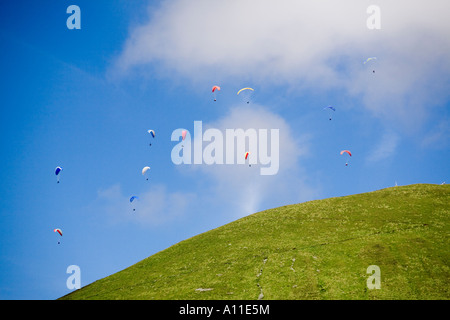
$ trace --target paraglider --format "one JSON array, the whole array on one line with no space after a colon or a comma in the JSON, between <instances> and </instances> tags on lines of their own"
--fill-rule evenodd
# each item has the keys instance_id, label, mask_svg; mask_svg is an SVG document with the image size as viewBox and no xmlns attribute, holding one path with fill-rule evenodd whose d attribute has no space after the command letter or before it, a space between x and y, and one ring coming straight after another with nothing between
<instances>
[{"instance_id":1,"label":"paraglider","mask_svg":"<svg viewBox=\"0 0 450 320\"><path fill-rule=\"evenodd\" d=\"M147 173L150 168L149 166L145 166L142 170L142 175L147 178L145 179L148 180L148 173Z\"/></svg>"},{"instance_id":2,"label":"paraglider","mask_svg":"<svg viewBox=\"0 0 450 320\"><path fill-rule=\"evenodd\" d=\"M323 108L323 110L327 110L325 109L329 110L330 114L329 120L332 120L331 113L331 111L335 112L336 109L335 108L331 106L326 106L328 107Z\"/></svg>"},{"instance_id":3,"label":"paraglider","mask_svg":"<svg viewBox=\"0 0 450 320\"><path fill-rule=\"evenodd\" d=\"M342 150L340 153L340 155L344 155L342 154L347 153L351 158L352 155L350 151L348 150ZM348 166L348 160L345 165L346 166Z\"/></svg>"},{"instance_id":4,"label":"paraglider","mask_svg":"<svg viewBox=\"0 0 450 320\"><path fill-rule=\"evenodd\" d=\"M221 89L220 87L215 85L215 86L212 87L212 91L214 99L215 102L217 97L217 92L215 91L220 91Z\"/></svg>"},{"instance_id":5,"label":"paraglider","mask_svg":"<svg viewBox=\"0 0 450 320\"><path fill-rule=\"evenodd\" d=\"M377 61L377 58L375 57L370 57L368 58L364 61L364 65L369 64L373 64L376 59ZM373 69L372 72L375 73L375 69Z\"/></svg>"},{"instance_id":6,"label":"paraglider","mask_svg":"<svg viewBox=\"0 0 450 320\"><path fill-rule=\"evenodd\" d=\"M132 202L136 200L139 199L137 196L132 196L129 201L131 202L129 203L134 203ZM133 206L133 211L135 211L135 209Z\"/></svg>"},{"instance_id":7,"label":"paraglider","mask_svg":"<svg viewBox=\"0 0 450 320\"><path fill-rule=\"evenodd\" d=\"M62 230L58 228L56 228L55 227L54 232L58 233L62 238ZM60 242L58 239L58 244L60 244Z\"/></svg>"},{"instance_id":8,"label":"paraglider","mask_svg":"<svg viewBox=\"0 0 450 320\"><path fill-rule=\"evenodd\" d=\"M248 152L246 152L245 155L245 160L248 160L248 157L250 153ZM251 165L249 162L249 167L251 167Z\"/></svg>"},{"instance_id":9,"label":"paraglider","mask_svg":"<svg viewBox=\"0 0 450 320\"><path fill-rule=\"evenodd\" d=\"M151 129L147 131L152 137L153 138L155 138L155 131ZM153 144L150 143L149 145L151 146Z\"/></svg>"},{"instance_id":10,"label":"paraglider","mask_svg":"<svg viewBox=\"0 0 450 320\"><path fill-rule=\"evenodd\" d=\"M59 180L60 174L62 170L63 169L59 166L58 165L55 169L55 174L57 178L57 183L59 183Z\"/></svg>"},{"instance_id":11,"label":"paraglider","mask_svg":"<svg viewBox=\"0 0 450 320\"><path fill-rule=\"evenodd\" d=\"M251 96L254 90L253 88L246 87L241 89L237 92L237 96L238 95L242 94L241 95L243 98L247 103L247 105L250 101Z\"/></svg>"},{"instance_id":12,"label":"paraglider","mask_svg":"<svg viewBox=\"0 0 450 320\"><path fill-rule=\"evenodd\" d=\"M182 132L182 141L184 141L186 136L187 132L188 131L184 130ZM181 146L184 147L184 145Z\"/></svg>"}]
</instances>

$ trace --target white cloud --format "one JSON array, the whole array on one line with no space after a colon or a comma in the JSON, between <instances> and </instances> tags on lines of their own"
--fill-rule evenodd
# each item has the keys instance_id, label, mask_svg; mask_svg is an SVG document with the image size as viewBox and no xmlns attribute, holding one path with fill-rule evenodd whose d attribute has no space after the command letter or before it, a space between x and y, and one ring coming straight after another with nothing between
<instances>
[{"instance_id":1,"label":"white cloud","mask_svg":"<svg viewBox=\"0 0 450 320\"><path fill-rule=\"evenodd\" d=\"M373 149L370 153L367 158L367 162L372 163L381 161L393 156L395 152L400 141L399 135L394 132L389 131L383 134L379 143Z\"/></svg>"},{"instance_id":2,"label":"white cloud","mask_svg":"<svg viewBox=\"0 0 450 320\"><path fill-rule=\"evenodd\" d=\"M393 157L400 142L400 132L420 130L421 125L438 112L449 98L450 66L450 1L436 0L432 2L399 0L395 1L379 0L375 3L381 8L381 30L369 30L365 22L369 16L365 10L374 2L355 0L337 1L333 0L311 1L287 0L232 0L222 1L200 0L175 0L164 2L150 12L148 22L132 29L112 71L121 76L129 74L136 70L176 79L187 79L194 83L210 83L212 78L235 83L243 80L254 85L269 86L273 84L285 85L289 93L323 92L340 91L342 100L353 101L358 108L362 107L387 123L386 128L394 127L397 132L387 131L367 159L370 163ZM317 191L306 186L307 177L298 163L306 153L309 137L296 129L295 135L286 120L262 107L253 105L256 111L235 108L225 117L209 125L214 128L280 128L280 172L274 176L261 176L256 168L232 165L189 166L213 181L214 188L208 191L208 195L218 199L225 205L236 210L238 217L277 203L282 204L296 199L309 200ZM376 56L375 73L363 66L363 61L369 56ZM434 140L443 135L440 130L427 140ZM198 195L201 199L206 201L205 195Z\"/></svg>"},{"instance_id":3,"label":"white cloud","mask_svg":"<svg viewBox=\"0 0 450 320\"><path fill-rule=\"evenodd\" d=\"M337 1L332 0L314 1L285 0L281 1L263 0L195 1L180 0L163 3L157 10L152 12L148 22L132 30L115 65L116 71L126 72L136 67L151 66L151 70L187 78L194 81L207 81L211 79L232 79L245 78L256 84L280 83L306 90L340 89L351 96L360 97L367 109L380 118L395 122L412 131L425 120L430 111L430 105L440 105L448 99L450 66L450 20L447 16L450 11L450 2L446 0L436 0L432 2L400 0L396 1L378 0L377 4L381 10L381 30L369 30L366 25L367 7L374 3L357 0ZM362 63L369 56L378 56L376 75L366 71Z\"/></svg>"},{"instance_id":4,"label":"white cloud","mask_svg":"<svg viewBox=\"0 0 450 320\"><path fill-rule=\"evenodd\" d=\"M149 23L133 30L118 61L118 65L124 69L151 62L160 61L170 68L190 77L200 77L213 72L224 73L234 76L240 75L271 76L293 79L298 78L298 71L314 69L315 73L301 73L302 77L316 78L322 75L330 75L331 70L322 63L331 57L327 52L332 52L338 45L344 45L345 39L357 36L363 37L365 33L365 8L360 5L348 6L342 10L342 5L334 1L316 6L313 1L237 1L201 1L177 1L163 4L159 10L153 14ZM357 19L348 19L349 14ZM363 22L362 27L358 27L358 22Z\"/></svg>"}]
</instances>

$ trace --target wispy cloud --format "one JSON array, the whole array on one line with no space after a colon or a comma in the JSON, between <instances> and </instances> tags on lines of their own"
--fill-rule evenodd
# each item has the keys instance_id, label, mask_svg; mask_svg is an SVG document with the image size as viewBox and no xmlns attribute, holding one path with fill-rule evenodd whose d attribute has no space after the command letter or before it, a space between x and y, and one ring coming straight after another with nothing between
<instances>
[{"instance_id":1,"label":"wispy cloud","mask_svg":"<svg viewBox=\"0 0 450 320\"><path fill-rule=\"evenodd\" d=\"M425 148L430 148L428 147L437 148L447 148L450 143L450 120L446 119L443 119L437 123L433 128L424 134L421 141L421 146Z\"/></svg>"},{"instance_id":2,"label":"wispy cloud","mask_svg":"<svg viewBox=\"0 0 450 320\"><path fill-rule=\"evenodd\" d=\"M384 133L379 142L378 145L375 146L366 159L368 163L373 163L381 161L389 158L394 156L395 152L400 141L399 135L394 132L390 131L385 133Z\"/></svg>"},{"instance_id":3,"label":"wispy cloud","mask_svg":"<svg viewBox=\"0 0 450 320\"><path fill-rule=\"evenodd\" d=\"M98 195L96 201L91 205L102 208L98 212L106 212L111 223L133 222L145 226L155 227L181 218L185 218L189 207L195 199L195 195L188 192L184 193L178 192L168 192L165 186L161 185L152 186L151 188L139 194L127 195L123 193L120 184L116 184L98 191ZM130 204L129 198L134 195L139 198Z\"/></svg>"}]
</instances>

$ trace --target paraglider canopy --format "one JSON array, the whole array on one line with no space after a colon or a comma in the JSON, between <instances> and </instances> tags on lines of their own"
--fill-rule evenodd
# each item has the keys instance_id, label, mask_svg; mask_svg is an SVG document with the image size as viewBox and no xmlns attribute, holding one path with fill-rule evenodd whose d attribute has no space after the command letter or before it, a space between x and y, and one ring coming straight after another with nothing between
<instances>
[{"instance_id":1,"label":"paraglider canopy","mask_svg":"<svg viewBox=\"0 0 450 320\"><path fill-rule=\"evenodd\" d=\"M378 59L375 57L370 57L368 58L364 61L364 64L368 63L370 61Z\"/></svg>"},{"instance_id":2,"label":"paraglider canopy","mask_svg":"<svg viewBox=\"0 0 450 320\"><path fill-rule=\"evenodd\" d=\"M247 88L243 88L238 91L237 94L238 96L242 91L246 90L249 90L254 91L254 89L253 88L245 87Z\"/></svg>"}]
</instances>

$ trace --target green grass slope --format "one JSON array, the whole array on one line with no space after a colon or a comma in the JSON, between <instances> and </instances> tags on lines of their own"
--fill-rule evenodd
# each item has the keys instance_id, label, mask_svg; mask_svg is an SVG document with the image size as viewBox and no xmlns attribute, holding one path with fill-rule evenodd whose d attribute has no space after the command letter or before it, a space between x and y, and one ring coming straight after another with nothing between
<instances>
[{"instance_id":1,"label":"green grass slope","mask_svg":"<svg viewBox=\"0 0 450 320\"><path fill-rule=\"evenodd\" d=\"M450 299L450 252L449 247L450 185L419 185L390 188L368 193L308 202L271 209L251 215L178 243L133 265L126 269L88 285L61 298L70 299L254 299ZM368 289L367 282L369 275L366 268L376 264L380 269L381 289Z\"/></svg>"}]
</instances>

